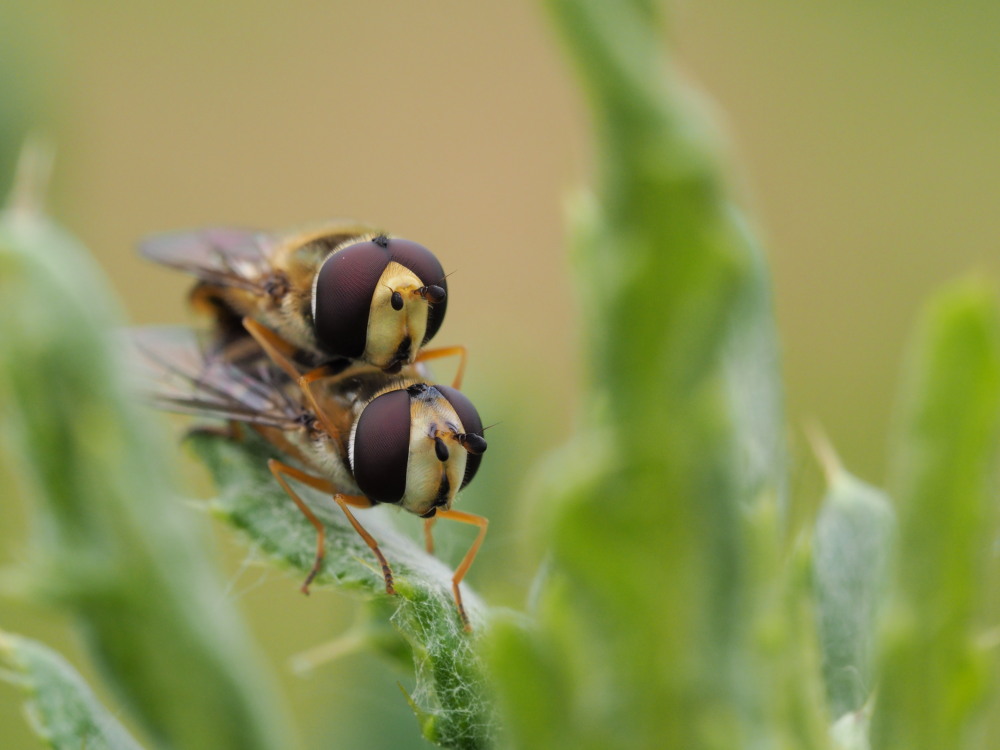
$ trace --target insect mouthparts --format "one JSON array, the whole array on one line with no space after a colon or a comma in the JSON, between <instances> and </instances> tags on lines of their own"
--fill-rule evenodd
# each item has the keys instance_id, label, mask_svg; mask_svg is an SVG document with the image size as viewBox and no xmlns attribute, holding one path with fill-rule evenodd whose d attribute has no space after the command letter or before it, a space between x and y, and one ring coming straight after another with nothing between
<instances>
[{"instance_id":1,"label":"insect mouthparts","mask_svg":"<svg viewBox=\"0 0 1000 750\"><path fill-rule=\"evenodd\" d=\"M412 345L412 339L406 335L400 343L394 356L398 361L408 361L410 357Z\"/></svg>"}]
</instances>

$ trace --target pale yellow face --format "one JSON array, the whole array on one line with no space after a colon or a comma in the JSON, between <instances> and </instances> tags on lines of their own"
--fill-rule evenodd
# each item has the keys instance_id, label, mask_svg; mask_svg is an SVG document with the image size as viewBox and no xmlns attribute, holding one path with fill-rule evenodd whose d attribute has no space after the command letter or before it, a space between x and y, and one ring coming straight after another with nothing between
<instances>
[{"instance_id":1,"label":"pale yellow face","mask_svg":"<svg viewBox=\"0 0 1000 750\"><path fill-rule=\"evenodd\" d=\"M448 480L447 503L436 507L449 509L464 478L468 453L465 448L454 436L465 431L463 425L447 399L439 398L423 399L416 398L411 400L411 428L405 493L401 502L402 507L421 516L434 508L445 476ZM448 453L448 459L442 462L437 455L435 436L443 441Z\"/></svg>"},{"instance_id":2,"label":"pale yellow face","mask_svg":"<svg viewBox=\"0 0 1000 750\"><path fill-rule=\"evenodd\" d=\"M396 262L390 262L382 273L373 296L368 323L366 348L362 359L379 367L387 367L394 359L402 342L409 337L411 343L409 357L401 364L407 364L411 362L422 344L426 333L429 307L428 302L415 292L424 285L413 272ZM397 310L392 307L392 294L399 291L403 302L403 309Z\"/></svg>"}]
</instances>

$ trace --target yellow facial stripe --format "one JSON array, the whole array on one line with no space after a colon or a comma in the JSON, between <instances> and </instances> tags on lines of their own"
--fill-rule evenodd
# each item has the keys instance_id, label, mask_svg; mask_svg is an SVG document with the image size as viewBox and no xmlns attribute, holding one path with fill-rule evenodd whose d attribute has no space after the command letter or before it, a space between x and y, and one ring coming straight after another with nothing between
<instances>
[{"instance_id":1,"label":"yellow facial stripe","mask_svg":"<svg viewBox=\"0 0 1000 750\"><path fill-rule=\"evenodd\" d=\"M430 509L441 485L442 475L446 472L449 485L448 508L464 478L467 453L458 441L453 439L450 425L462 432L463 428L455 411L445 399L439 397L431 400L411 399L411 429L405 493L401 505L411 512L422 514ZM434 437L435 432L444 440L448 448L448 460L442 463L436 456Z\"/></svg>"}]
</instances>

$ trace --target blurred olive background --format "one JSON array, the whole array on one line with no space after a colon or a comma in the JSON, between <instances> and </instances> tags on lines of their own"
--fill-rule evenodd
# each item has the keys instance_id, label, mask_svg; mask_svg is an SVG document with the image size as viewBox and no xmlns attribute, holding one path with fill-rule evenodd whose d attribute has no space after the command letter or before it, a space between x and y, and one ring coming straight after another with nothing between
<instances>
[{"instance_id":1,"label":"blurred olive background","mask_svg":"<svg viewBox=\"0 0 1000 750\"><path fill-rule=\"evenodd\" d=\"M59 147L51 200L56 215L91 248L117 288L134 324L189 322L183 299L189 280L136 258L134 241L149 232L210 224L279 228L328 217L355 217L430 246L452 273L449 317L436 342L466 344L472 356L465 388L490 424L490 457L461 506L493 518L487 545L468 579L493 602L521 608L541 553L522 497L537 456L569 434L579 385L577 315L563 225L563 198L588 174L588 133L580 97L540 9L531 3L263 2L212 5L9 0L0 7L0 166L7 179L19 139L29 127L45 132ZM896 377L913 317L925 296L943 280L976 268L996 273L1000 227L1000 5L984 0L949 6L924 0L872 3L848 2L824 9L784 0L675 3L674 41L682 67L714 100L731 146L734 190L763 234L773 267L792 433L806 416L822 422L850 467L866 479L881 483ZM298 719L305 747L422 747L395 682L409 679L365 653L349 656L303 680L288 673L287 658L346 630L355 615L351 598L328 591L304 599L291 578L247 561L245 551L223 528L218 535L230 589L266 649ZM51 611L0 600L0 626L48 641L93 675L68 624ZM21 560L26 515L14 488L0 506L0 562ZM13 688L0 688L0 746L36 747L19 717ZM442 555L457 561L472 536L460 529L442 535ZM210 492L186 456L180 462L190 492ZM16 488L9 460L4 486ZM796 467L808 461L796 446Z\"/></svg>"}]
</instances>

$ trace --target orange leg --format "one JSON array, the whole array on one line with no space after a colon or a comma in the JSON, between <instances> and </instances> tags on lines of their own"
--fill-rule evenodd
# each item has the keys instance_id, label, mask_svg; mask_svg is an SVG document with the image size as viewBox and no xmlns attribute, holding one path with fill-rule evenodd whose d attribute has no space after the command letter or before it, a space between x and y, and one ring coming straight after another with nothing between
<instances>
[{"instance_id":1,"label":"orange leg","mask_svg":"<svg viewBox=\"0 0 1000 750\"><path fill-rule=\"evenodd\" d=\"M433 555L434 553L434 542L432 534L432 528L437 519L435 516L424 520L424 537L426 550L428 554Z\"/></svg>"},{"instance_id":2,"label":"orange leg","mask_svg":"<svg viewBox=\"0 0 1000 750\"><path fill-rule=\"evenodd\" d=\"M413 361L416 363L456 355L460 357L457 371L453 382L452 387L459 389L464 378L464 374L467 362L468 355L466 347L461 345L445 347L421 350Z\"/></svg>"},{"instance_id":3,"label":"orange leg","mask_svg":"<svg viewBox=\"0 0 1000 750\"><path fill-rule=\"evenodd\" d=\"M374 553L380 564L386 587L386 594L395 594L393 583L393 574L375 539L362 527L351 512L348 506L353 505L357 507L371 507L372 503L368 498L361 496L351 496L338 494L333 497L345 514L357 533L361 536Z\"/></svg>"},{"instance_id":4,"label":"orange leg","mask_svg":"<svg viewBox=\"0 0 1000 750\"><path fill-rule=\"evenodd\" d=\"M243 317L243 323L244 327L258 343L269 357L287 374L294 380L298 380L300 373L298 369L291 360L296 350L291 344L274 332L256 321L248 317Z\"/></svg>"},{"instance_id":5,"label":"orange leg","mask_svg":"<svg viewBox=\"0 0 1000 750\"><path fill-rule=\"evenodd\" d=\"M309 406L331 438L337 439L339 431L319 405L310 385L317 380L333 374L326 366L321 366L303 375L289 358L296 351L290 344L271 330L248 317L244 317L243 324L246 329L276 365L297 382L308 402Z\"/></svg>"},{"instance_id":6,"label":"orange leg","mask_svg":"<svg viewBox=\"0 0 1000 750\"><path fill-rule=\"evenodd\" d=\"M287 475L319 491L331 494L357 533L362 537L378 558L386 585L386 593L394 594L392 573L376 541L357 521L348 506L363 508L371 507L372 503L367 497L347 495L335 492L333 485L328 481L308 474L272 458L268 463L269 468L283 488L314 527L317 533L317 545L314 563L301 589L303 593L308 594L308 587L320 570L325 551L325 527L308 506L289 485L283 475Z\"/></svg>"},{"instance_id":7,"label":"orange leg","mask_svg":"<svg viewBox=\"0 0 1000 750\"><path fill-rule=\"evenodd\" d=\"M313 565L301 587L303 593L308 594L308 586L319 572L325 551L325 529L322 523L308 506L289 485L283 475L287 475L309 486L324 492L334 494L335 490L330 482L310 475L275 459L269 459L268 467L279 483L316 530L317 534L316 551Z\"/></svg>"},{"instance_id":8,"label":"orange leg","mask_svg":"<svg viewBox=\"0 0 1000 750\"><path fill-rule=\"evenodd\" d=\"M305 374L298 377L297 382L308 402L311 409L332 439L336 439L339 435L339 431L334 425L325 412L320 406L313 391L312 384L317 380L329 377L334 374L327 366L322 366L312 370Z\"/></svg>"},{"instance_id":9,"label":"orange leg","mask_svg":"<svg viewBox=\"0 0 1000 750\"><path fill-rule=\"evenodd\" d=\"M463 605L459 585L468 571L480 548L487 532L488 524L488 519L482 516L461 511L449 510L437 510L436 518L443 518L473 525L480 527L478 535L453 575L452 582L453 593L460 616L467 632L471 630L471 626Z\"/></svg>"}]
</instances>

